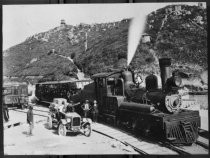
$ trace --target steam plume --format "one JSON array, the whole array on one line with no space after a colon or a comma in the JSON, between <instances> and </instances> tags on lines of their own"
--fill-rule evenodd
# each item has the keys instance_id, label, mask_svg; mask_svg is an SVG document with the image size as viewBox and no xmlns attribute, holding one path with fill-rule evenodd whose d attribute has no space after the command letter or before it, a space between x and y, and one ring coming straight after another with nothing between
<instances>
[{"instance_id":1,"label":"steam plume","mask_svg":"<svg viewBox=\"0 0 210 158\"><path fill-rule=\"evenodd\" d=\"M132 19L129 27L128 42L128 47L127 62L127 66L129 66L129 65L132 60L133 56L134 56L138 45L141 38L142 34L144 30L146 20L146 16L145 15L141 15Z\"/></svg>"}]
</instances>

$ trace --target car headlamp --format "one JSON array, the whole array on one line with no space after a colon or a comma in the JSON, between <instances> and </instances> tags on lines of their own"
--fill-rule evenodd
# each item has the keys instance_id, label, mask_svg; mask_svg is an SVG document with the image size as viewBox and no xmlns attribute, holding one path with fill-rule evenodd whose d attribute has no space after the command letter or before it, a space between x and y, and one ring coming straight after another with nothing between
<instances>
[{"instance_id":1,"label":"car headlamp","mask_svg":"<svg viewBox=\"0 0 210 158\"><path fill-rule=\"evenodd\" d=\"M69 118L67 118L67 122L70 123L71 121L71 119Z\"/></svg>"}]
</instances>

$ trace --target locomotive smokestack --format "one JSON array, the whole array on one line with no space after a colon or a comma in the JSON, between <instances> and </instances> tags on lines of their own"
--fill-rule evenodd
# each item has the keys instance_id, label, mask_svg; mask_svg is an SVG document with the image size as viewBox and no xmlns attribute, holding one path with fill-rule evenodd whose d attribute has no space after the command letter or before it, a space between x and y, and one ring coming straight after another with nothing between
<instances>
[{"instance_id":1,"label":"locomotive smokestack","mask_svg":"<svg viewBox=\"0 0 210 158\"><path fill-rule=\"evenodd\" d=\"M171 59L169 58L163 58L159 59L160 72L161 74L162 88L163 88L165 84L167 79L170 77L170 73Z\"/></svg>"}]
</instances>

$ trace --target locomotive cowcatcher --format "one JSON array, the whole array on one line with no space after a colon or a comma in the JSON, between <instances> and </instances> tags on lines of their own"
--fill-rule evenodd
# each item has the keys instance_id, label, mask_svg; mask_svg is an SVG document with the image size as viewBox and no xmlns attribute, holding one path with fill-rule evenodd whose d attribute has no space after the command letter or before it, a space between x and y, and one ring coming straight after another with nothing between
<instances>
[{"instance_id":1,"label":"locomotive cowcatcher","mask_svg":"<svg viewBox=\"0 0 210 158\"><path fill-rule=\"evenodd\" d=\"M98 103L99 117L100 121L117 126L121 126L129 128L134 132L166 141L169 141L176 144L185 144L189 145L197 141L198 135L198 130L200 126L200 120L199 111L194 111L181 108L183 101L183 95L181 85L182 81L179 77L172 80L175 87L171 87L170 92L166 92L164 89L166 81L170 76L170 71L171 59L167 58L163 58L159 60L162 84L162 88L158 88L158 81L156 76L152 74L145 78L146 87L142 88L136 87L133 71L127 70L114 70L110 72L96 74L92 76L94 83L88 88L92 87L92 96L89 89L84 88L81 99L85 100L86 99L96 99Z\"/></svg>"}]
</instances>

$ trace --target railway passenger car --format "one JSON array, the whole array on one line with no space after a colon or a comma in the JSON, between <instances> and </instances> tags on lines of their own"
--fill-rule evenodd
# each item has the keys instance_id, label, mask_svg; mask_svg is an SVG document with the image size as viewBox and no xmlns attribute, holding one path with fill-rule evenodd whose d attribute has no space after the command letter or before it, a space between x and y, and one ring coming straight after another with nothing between
<instances>
[{"instance_id":1,"label":"railway passenger car","mask_svg":"<svg viewBox=\"0 0 210 158\"><path fill-rule=\"evenodd\" d=\"M81 80L77 81L55 81L47 82L37 83L35 89L35 94L39 101L46 102L52 102L54 98L62 98L69 99L75 94L79 91L84 88L84 86L92 82L92 80Z\"/></svg>"},{"instance_id":2,"label":"railway passenger car","mask_svg":"<svg viewBox=\"0 0 210 158\"><path fill-rule=\"evenodd\" d=\"M16 107L23 108L27 106L28 104L28 87L27 83L23 82L5 82L7 83L3 83L3 104L4 104L11 107Z\"/></svg>"}]
</instances>

